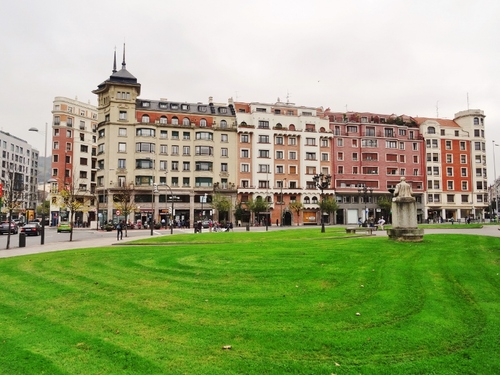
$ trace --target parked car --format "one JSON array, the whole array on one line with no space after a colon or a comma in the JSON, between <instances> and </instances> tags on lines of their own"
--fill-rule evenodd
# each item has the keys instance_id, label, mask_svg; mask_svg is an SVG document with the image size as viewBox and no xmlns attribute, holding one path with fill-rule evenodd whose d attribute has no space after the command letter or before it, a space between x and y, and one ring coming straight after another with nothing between
<instances>
[{"instance_id":1,"label":"parked car","mask_svg":"<svg viewBox=\"0 0 500 375\"><path fill-rule=\"evenodd\" d=\"M9 223L7 220L6 222L2 222L0 225L0 234L8 234L9 232ZM18 228L17 225L13 222L11 222L10 225L10 233L15 234L19 233L18 232Z\"/></svg>"},{"instance_id":2,"label":"parked car","mask_svg":"<svg viewBox=\"0 0 500 375\"><path fill-rule=\"evenodd\" d=\"M57 227L57 231L58 233L63 232L71 232L72 228L70 223L68 222L60 222Z\"/></svg>"},{"instance_id":3,"label":"parked car","mask_svg":"<svg viewBox=\"0 0 500 375\"><path fill-rule=\"evenodd\" d=\"M20 229L21 233L25 233L27 235L33 235L37 236L41 234L41 227L39 223L37 222L30 222L21 227Z\"/></svg>"}]
</instances>

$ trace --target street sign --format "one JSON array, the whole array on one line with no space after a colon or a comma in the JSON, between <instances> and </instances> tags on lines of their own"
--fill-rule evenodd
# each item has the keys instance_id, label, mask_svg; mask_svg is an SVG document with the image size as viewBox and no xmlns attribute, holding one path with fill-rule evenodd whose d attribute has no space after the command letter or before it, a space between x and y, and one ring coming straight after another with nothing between
<instances>
[{"instance_id":1,"label":"street sign","mask_svg":"<svg viewBox=\"0 0 500 375\"><path fill-rule=\"evenodd\" d=\"M118 216L122 213L121 212L120 210L116 210L116 216Z\"/></svg>"}]
</instances>

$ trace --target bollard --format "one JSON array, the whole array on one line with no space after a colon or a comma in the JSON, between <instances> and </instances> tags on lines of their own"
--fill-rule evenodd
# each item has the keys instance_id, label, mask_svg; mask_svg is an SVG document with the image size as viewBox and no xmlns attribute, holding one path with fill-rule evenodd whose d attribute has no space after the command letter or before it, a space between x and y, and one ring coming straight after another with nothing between
<instances>
[{"instance_id":1,"label":"bollard","mask_svg":"<svg viewBox=\"0 0 500 375\"><path fill-rule=\"evenodd\" d=\"M21 247L25 247L26 245L26 233L22 232L20 233L19 234L19 245L20 249Z\"/></svg>"}]
</instances>

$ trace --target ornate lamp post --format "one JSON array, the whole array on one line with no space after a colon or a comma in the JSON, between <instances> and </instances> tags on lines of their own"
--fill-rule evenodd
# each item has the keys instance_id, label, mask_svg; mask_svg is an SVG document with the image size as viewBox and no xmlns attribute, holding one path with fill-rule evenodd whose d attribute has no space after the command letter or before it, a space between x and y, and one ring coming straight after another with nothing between
<instances>
[{"instance_id":1,"label":"ornate lamp post","mask_svg":"<svg viewBox=\"0 0 500 375\"><path fill-rule=\"evenodd\" d=\"M47 162L48 161L44 160L43 177L43 189L42 212L42 222L41 241L41 245L44 245L45 233L45 210L46 188L46 166ZM44 147L44 159L46 159L47 155L47 139L48 125L49 124L45 123L45 131L44 136L45 134ZM40 132L37 128L33 127L28 130L30 131L39 132Z\"/></svg>"},{"instance_id":2,"label":"ornate lamp post","mask_svg":"<svg viewBox=\"0 0 500 375\"><path fill-rule=\"evenodd\" d=\"M325 231L324 221L323 208L324 196L323 191L329 187L331 180L331 175L325 175L322 173L320 174L316 174L313 178L313 180L317 188L320 189L321 193L321 204L322 202L321 209L321 232L324 233Z\"/></svg>"},{"instance_id":3,"label":"ornate lamp post","mask_svg":"<svg viewBox=\"0 0 500 375\"><path fill-rule=\"evenodd\" d=\"M364 222L367 222L367 201L369 197L373 195L373 189L371 188L368 189L366 185L363 185L363 187L358 189L358 192L359 196L363 196L364 204L365 204L364 213Z\"/></svg>"}]
</instances>

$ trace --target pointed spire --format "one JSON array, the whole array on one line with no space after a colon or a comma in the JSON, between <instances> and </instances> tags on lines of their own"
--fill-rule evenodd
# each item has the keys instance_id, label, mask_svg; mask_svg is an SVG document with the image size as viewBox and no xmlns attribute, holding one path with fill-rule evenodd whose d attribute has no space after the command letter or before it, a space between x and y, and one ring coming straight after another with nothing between
<instances>
[{"instance_id":1,"label":"pointed spire","mask_svg":"<svg viewBox=\"0 0 500 375\"><path fill-rule=\"evenodd\" d=\"M123 45L123 56L122 69L126 69L125 54L125 42Z\"/></svg>"},{"instance_id":2,"label":"pointed spire","mask_svg":"<svg viewBox=\"0 0 500 375\"><path fill-rule=\"evenodd\" d=\"M115 46L114 53L114 60L112 73L116 73L117 72L116 61L116 48Z\"/></svg>"}]
</instances>

